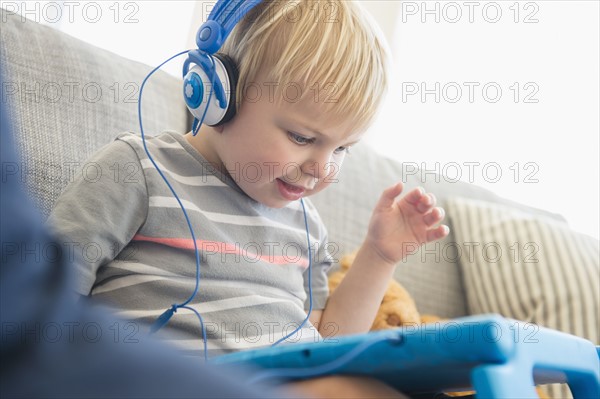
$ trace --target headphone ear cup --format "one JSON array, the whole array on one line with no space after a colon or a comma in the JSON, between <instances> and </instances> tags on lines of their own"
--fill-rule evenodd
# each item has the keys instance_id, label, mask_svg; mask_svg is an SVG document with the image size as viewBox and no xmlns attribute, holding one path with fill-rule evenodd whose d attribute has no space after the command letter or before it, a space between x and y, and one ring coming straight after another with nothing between
<instances>
[{"instance_id":1,"label":"headphone ear cup","mask_svg":"<svg viewBox=\"0 0 600 399\"><path fill-rule=\"evenodd\" d=\"M229 79L229 93L226 92L228 106L224 116L223 116L222 120L211 126L219 126L231 120L236 115L237 90L239 71L235 62L232 58L225 54L217 53L212 56L217 58L221 61Z\"/></svg>"},{"instance_id":2,"label":"headphone ear cup","mask_svg":"<svg viewBox=\"0 0 600 399\"><path fill-rule=\"evenodd\" d=\"M183 90L185 103L192 114L199 121L204 117L203 124L211 126L217 126L226 122L235 116L235 92L237 85L237 78L238 74L236 65L231 58L221 54L214 54L213 58L215 65L216 78L220 80L224 93L225 108L221 108L219 104L219 99L213 90L211 80L213 71L206 71L199 65L193 64L184 78ZM207 103L210 95L210 104Z\"/></svg>"}]
</instances>

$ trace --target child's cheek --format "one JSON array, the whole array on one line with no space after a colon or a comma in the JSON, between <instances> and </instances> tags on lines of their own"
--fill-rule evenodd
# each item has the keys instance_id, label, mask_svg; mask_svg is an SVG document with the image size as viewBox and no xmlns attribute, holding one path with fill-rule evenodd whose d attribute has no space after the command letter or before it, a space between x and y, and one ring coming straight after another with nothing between
<instances>
[{"instance_id":1,"label":"child's cheek","mask_svg":"<svg viewBox=\"0 0 600 399\"><path fill-rule=\"evenodd\" d=\"M343 157L339 157L338 159L334 159L325 166L325 172L326 178L323 180L328 183L337 183L339 174L341 170L343 159Z\"/></svg>"},{"instance_id":2,"label":"child's cheek","mask_svg":"<svg viewBox=\"0 0 600 399\"><path fill-rule=\"evenodd\" d=\"M326 189L332 184L336 184L336 180L335 177L325 177L322 181L321 180L315 188L311 193L311 195L313 195Z\"/></svg>"}]
</instances>

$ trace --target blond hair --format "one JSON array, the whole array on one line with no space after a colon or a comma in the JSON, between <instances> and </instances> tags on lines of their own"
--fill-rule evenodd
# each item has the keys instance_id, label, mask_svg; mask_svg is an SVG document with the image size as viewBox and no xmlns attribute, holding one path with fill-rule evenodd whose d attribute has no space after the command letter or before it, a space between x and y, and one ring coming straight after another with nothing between
<instances>
[{"instance_id":1,"label":"blond hair","mask_svg":"<svg viewBox=\"0 0 600 399\"><path fill-rule=\"evenodd\" d=\"M275 101L302 101L309 96L337 120L352 120L357 131L364 130L370 125L387 90L389 51L380 29L368 14L355 0L277 0L273 1L265 0L253 9L240 20L219 52L229 55L236 63L240 71L236 97L236 106L239 111L245 100L251 101L247 92L262 71L275 88ZM268 88L260 87L262 95L267 95Z\"/></svg>"}]
</instances>

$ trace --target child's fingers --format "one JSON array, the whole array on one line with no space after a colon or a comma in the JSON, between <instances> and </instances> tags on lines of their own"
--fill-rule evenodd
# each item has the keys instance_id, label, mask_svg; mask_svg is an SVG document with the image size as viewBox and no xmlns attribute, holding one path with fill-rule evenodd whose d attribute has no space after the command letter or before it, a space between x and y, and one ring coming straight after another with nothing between
<instances>
[{"instance_id":1,"label":"child's fingers","mask_svg":"<svg viewBox=\"0 0 600 399\"><path fill-rule=\"evenodd\" d=\"M431 193L426 193L422 198L417 205L417 210L422 213L425 213L435 206L436 202L436 200L435 196Z\"/></svg>"},{"instance_id":2,"label":"child's fingers","mask_svg":"<svg viewBox=\"0 0 600 399\"><path fill-rule=\"evenodd\" d=\"M421 199L425 196L425 190L421 187L417 187L411 191L405 196L405 200L409 203L413 205L414 205L418 204Z\"/></svg>"},{"instance_id":3,"label":"child's fingers","mask_svg":"<svg viewBox=\"0 0 600 399\"><path fill-rule=\"evenodd\" d=\"M438 227L427 231L427 242L438 240L442 238L443 238L449 234L449 230L448 226L444 225L442 225Z\"/></svg>"},{"instance_id":4,"label":"child's fingers","mask_svg":"<svg viewBox=\"0 0 600 399\"><path fill-rule=\"evenodd\" d=\"M423 220L426 226L429 227L437 223L443 219L445 215L445 212L443 208L438 207L434 208L433 208L430 212L425 214L423 218Z\"/></svg>"}]
</instances>

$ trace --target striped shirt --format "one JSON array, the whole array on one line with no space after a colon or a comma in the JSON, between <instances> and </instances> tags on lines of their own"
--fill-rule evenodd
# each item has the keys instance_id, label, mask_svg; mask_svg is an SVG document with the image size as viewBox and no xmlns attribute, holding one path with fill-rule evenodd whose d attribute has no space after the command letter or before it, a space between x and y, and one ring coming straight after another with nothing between
<instances>
[{"instance_id":1,"label":"striped shirt","mask_svg":"<svg viewBox=\"0 0 600 399\"><path fill-rule=\"evenodd\" d=\"M270 208L254 200L242 191L229 174L216 169L177 132L165 132L155 137L145 137L149 152L183 203L193 228L200 258L200 275L197 295L188 305L202 315L207 332L209 355L268 346L295 330L304 320L309 307L308 282L308 247L303 210L300 201L295 201L282 208ZM193 294L196 284L196 257L190 231L179 204L145 152L141 136L133 133L122 133L90 158L60 196L47 223L64 241L64 245L75 258L78 293L92 296L92 301L114 309L119 317L133 321L130 332L146 332L157 317L173 304L184 302ZM324 309L328 295L327 272L333 262L326 229L313 203L305 197L312 256L312 290L313 310ZM190 310L180 308L158 335L190 354L203 355L202 331L198 317ZM322 338L308 320L303 328L285 342L317 341Z\"/></svg>"}]
</instances>

